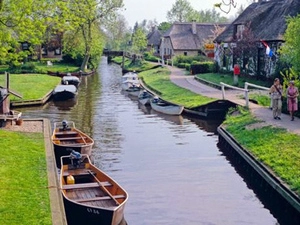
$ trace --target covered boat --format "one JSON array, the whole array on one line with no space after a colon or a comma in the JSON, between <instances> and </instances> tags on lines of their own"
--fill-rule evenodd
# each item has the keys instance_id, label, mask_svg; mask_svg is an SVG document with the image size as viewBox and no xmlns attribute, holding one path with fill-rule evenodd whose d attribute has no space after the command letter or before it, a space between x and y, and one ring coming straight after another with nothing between
<instances>
[{"instance_id":1,"label":"covered boat","mask_svg":"<svg viewBox=\"0 0 300 225\"><path fill-rule=\"evenodd\" d=\"M78 87L80 83L80 78L76 77L78 76L73 76L70 74L66 76L64 76L62 77L61 84L65 84L74 85L76 87Z\"/></svg>"},{"instance_id":2,"label":"covered boat","mask_svg":"<svg viewBox=\"0 0 300 225\"><path fill-rule=\"evenodd\" d=\"M68 225L88 224L89 225L119 225L124 217L124 210L128 197L127 192L115 181L113 179L91 163L88 155L83 155L73 150L70 155L61 157L60 186L64 203Z\"/></svg>"},{"instance_id":3,"label":"covered boat","mask_svg":"<svg viewBox=\"0 0 300 225\"><path fill-rule=\"evenodd\" d=\"M53 99L57 101L61 101L69 99L75 98L77 94L77 90L76 86L72 85L57 85L53 91L52 93Z\"/></svg>"}]
</instances>

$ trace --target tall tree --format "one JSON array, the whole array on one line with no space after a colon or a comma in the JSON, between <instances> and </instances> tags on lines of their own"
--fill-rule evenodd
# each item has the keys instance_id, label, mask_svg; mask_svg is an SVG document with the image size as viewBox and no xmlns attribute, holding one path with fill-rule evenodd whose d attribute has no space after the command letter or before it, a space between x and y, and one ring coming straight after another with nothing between
<instances>
[{"instance_id":1,"label":"tall tree","mask_svg":"<svg viewBox=\"0 0 300 225\"><path fill-rule=\"evenodd\" d=\"M211 10L202 10L198 11L194 10L188 15L187 21L189 22L194 21L202 23L217 23L226 22L229 20L225 17L219 15L221 14L214 9Z\"/></svg>"},{"instance_id":2,"label":"tall tree","mask_svg":"<svg viewBox=\"0 0 300 225\"><path fill-rule=\"evenodd\" d=\"M176 0L175 4L173 4L171 10L167 12L167 18L168 22L172 23L177 21L178 22L184 22L188 21L189 13L193 12L194 11L190 3L186 0Z\"/></svg>"},{"instance_id":3,"label":"tall tree","mask_svg":"<svg viewBox=\"0 0 300 225\"><path fill-rule=\"evenodd\" d=\"M69 14L69 21L72 25L74 34L81 35L84 43L84 57L81 66L81 70L86 70L87 66L92 53L96 49L92 49L102 44L93 39L93 31L100 30L100 26L101 26L112 20L116 17L118 10L123 7L123 0L89 0L81 1L75 0L71 0L67 3L69 11L64 12Z\"/></svg>"},{"instance_id":4,"label":"tall tree","mask_svg":"<svg viewBox=\"0 0 300 225\"><path fill-rule=\"evenodd\" d=\"M142 28L138 27L140 28L135 29L137 30L133 33L132 42L132 51L134 51L136 53L140 53L144 51L146 49L147 45L147 39L146 35L142 29Z\"/></svg>"},{"instance_id":5,"label":"tall tree","mask_svg":"<svg viewBox=\"0 0 300 225\"><path fill-rule=\"evenodd\" d=\"M284 35L284 38L285 42L281 47L279 51L281 55L281 60L290 64L291 64L296 73L300 74L300 40L298 36L299 36L300 30L300 16L299 14L295 17L291 17L287 19L287 23L288 23L286 31Z\"/></svg>"}]
</instances>

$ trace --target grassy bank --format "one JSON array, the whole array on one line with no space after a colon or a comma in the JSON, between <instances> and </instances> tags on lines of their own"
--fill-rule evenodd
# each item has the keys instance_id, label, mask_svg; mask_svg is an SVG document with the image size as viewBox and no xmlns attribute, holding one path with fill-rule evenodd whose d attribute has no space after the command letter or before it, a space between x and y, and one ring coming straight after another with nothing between
<instances>
[{"instance_id":1,"label":"grassy bank","mask_svg":"<svg viewBox=\"0 0 300 225\"><path fill-rule=\"evenodd\" d=\"M0 224L11 225L20 224L24 225L41 224L48 225L52 224L48 186L43 134L41 133L25 133L0 130L0 147L1 151L0 164Z\"/></svg>"},{"instance_id":2,"label":"grassy bank","mask_svg":"<svg viewBox=\"0 0 300 225\"><path fill-rule=\"evenodd\" d=\"M23 98L23 100L31 100L40 99L44 97L48 92L54 89L56 85L60 84L60 79L59 77L51 76L43 74L11 74L10 77L10 89L22 94ZM5 77L4 75L0 75L0 86L5 86ZM10 100L13 101L17 101L21 100L19 98L12 95L10 95Z\"/></svg>"},{"instance_id":3,"label":"grassy bank","mask_svg":"<svg viewBox=\"0 0 300 225\"><path fill-rule=\"evenodd\" d=\"M172 102L182 105L186 107L193 107L206 104L215 100L215 99L204 96L202 96L173 84L170 80L170 71L166 68L159 68L150 70L139 73L139 77L143 80L146 86L166 100Z\"/></svg>"},{"instance_id":4,"label":"grassy bank","mask_svg":"<svg viewBox=\"0 0 300 225\"><path fill-rule=\"evenodd\" d=\"M225 122L223 124L225 127L243 147L247 149L255 156L257 160L262 162L270 168L285 182L300 196L300 135L292 134L283 129L269 126L260 127L257 119L252 116L249 111L240 108L240 114L228 115Z\"/></svg>"}]
</instances>

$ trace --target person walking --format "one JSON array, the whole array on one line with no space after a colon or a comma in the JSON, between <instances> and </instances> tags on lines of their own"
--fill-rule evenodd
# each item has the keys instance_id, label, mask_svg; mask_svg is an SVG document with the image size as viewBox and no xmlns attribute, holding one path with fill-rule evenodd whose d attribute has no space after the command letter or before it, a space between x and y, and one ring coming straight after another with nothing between
<instances>
[{"instance_id":1,"label":"person walking","mask_svg":"<svg viewBox=\"0 0 300 225\"><path fill-rule=\"evenodd\" d=\"M287 94L287 108L290 113L291 119L291 121L294 121L294 112L298 110L298 96L299 94L298 89L299 88L295 87L294 81L290 81L289 83L289 87L288 87L286 92Z\"/></svg>"},{"instance_id":2,"label":"person walking","mask_svg":"<svg viewBox=\"0 0 300 225\"><path fill-rule=\"evenodd\" d=\"M273 115L274 119L281 120L280 115L281 117L282 103L282 91L283 91L281 83L280 85L280 80L277 78L275 78L274 82L270 89L271 96L272 100L272 107Z\"/></svg>"}]
</instances>

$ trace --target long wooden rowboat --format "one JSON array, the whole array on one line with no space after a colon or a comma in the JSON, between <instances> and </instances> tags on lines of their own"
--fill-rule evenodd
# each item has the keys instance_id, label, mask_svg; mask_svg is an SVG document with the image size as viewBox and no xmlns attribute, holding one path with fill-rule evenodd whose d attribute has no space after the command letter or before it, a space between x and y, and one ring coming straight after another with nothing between
<instances>
[{"instance_id":1,"label":"long wooden rowboat","mask_svg":"<svg viewBox=\"0 0 300 225\"><path fill-rule=\"evenodd\" d=\"M158 112L170 115L180 115L185 107L178 105L170 103L158 98L156 95L154 98L150 100L150 104L152 109Z\"/></svg>"},{"instance_id":2,"label":"long wooden rowboat","mask_svg":"<svg viewBox=\"0 0 300 225\"><path fill-rule=\"evenodd\" d=\"M88 224L89 225L119 225L123 219L125 205L128 198L128 194L119 184L106 174L92 164L88 156L83 154L79 160L71 156L61 156L60 185L64 203L68 225Z\"/></svg>"},{"instance_id":3,"label":"long wooden rowboat","mask_svg":"<svg viewBox=\"0 0 300 225\"><path fill-rule=\"evenodd\" d=\"M91 154L92 148L94 144L94 140L86 134L81 131L75 127L75 123L71 121L66 122L65 120L59 123L54 123L54 127L53 132L51 138L51 140L53 144L55 155L57 167L60 168L60 157L70 155L71 150L74 150L82 154L86 154L90 156Z\"/></svg>"}]
</instances>

